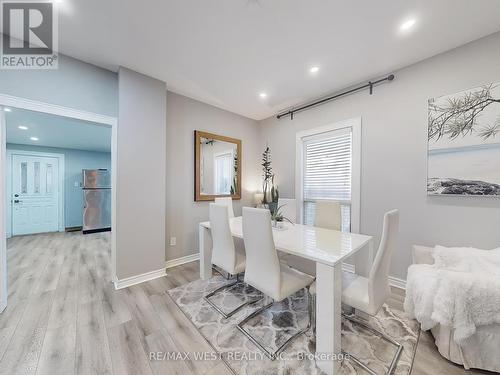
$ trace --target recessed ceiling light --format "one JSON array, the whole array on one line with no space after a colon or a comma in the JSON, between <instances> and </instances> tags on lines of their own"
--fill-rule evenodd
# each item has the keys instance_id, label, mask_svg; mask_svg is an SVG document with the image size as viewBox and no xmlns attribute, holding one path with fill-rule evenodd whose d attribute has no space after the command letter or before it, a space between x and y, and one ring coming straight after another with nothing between
<instances>
[{"instance_id":1,"label":"recessed ceiling light","mask_svg":"<svg viewBox=\"0 0 500 375\"><path fill-rule=\"evenodd\" d=\"M259 92L259 97L263 99L267 98L267 93L263 92L261 92L260 94Z\"/></svg>"},{"instance_id":2,"label":"recessed ceiling light","mask_svg":"<svg viewBox=\"0 0 500 375\"><path fill-rule=\"evenodd\" d=\"M4 109L5 112L11 112L11 109L6 107Z\"/></svg>"},{"instance_id":3,"label":"recessed ceiling light","mask_svg":"<svg viewBox=\"0 0 500 375\"><path fill-rule=\"evenodd\" d=\"M416 24L416 20L414 19L410 19L404 22L400 25L400 30L405 31L409 30L410 29Z\"/></svg>"},{"instance_id":4,"label":"recessed ceiling light","mask_svg":"<svg viewBox=\"0 0 500 375\"><path fill-rule=\"evenodd\" d=\"M318 66L314 66L309 69L310 73L314 74L318 72L319 71L319 67Z\"/></svg>"},{"instance_id":5,"label":"recessed ceiling light","mask_svg":"<svg viewBox=\"0 0 500 375\"><path fill-rule=\"evenodd\" d=\"M37 137L30 137L30 140L34 141L38 141L40 139Z\"/></svg>"},{"instance_id":6,"label":"recessed ceiling light","mask_svg":"<svg viewBox=\"0 0 500 375\"><path fill-rule=\"evenodd\" d=\"M22 126L18 126L18 129L23 130L28 130L28 127L26 126L20 125Z\"/></svg>"}]
</instances>

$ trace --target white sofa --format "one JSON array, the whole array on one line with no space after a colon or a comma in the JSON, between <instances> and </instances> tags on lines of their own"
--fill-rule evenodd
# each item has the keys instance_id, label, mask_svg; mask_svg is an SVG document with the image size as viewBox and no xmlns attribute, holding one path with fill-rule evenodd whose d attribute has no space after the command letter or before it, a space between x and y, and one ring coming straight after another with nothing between
<instances>
[{"instance_id":1,"label":"white sofa","mask_svg":"<svg viewBox=\"0 0 500 375\"><path fill-rule=\"evenodd\" d=\"M496 324L478 327L477 332L467 340L466 344L458 346L453 339L454 330L446 326L438 325L430 330L435 339L435 343L441 355L456 364L463 365L465 369L477 368L496 372L500 372L500 324ZM413 245L413 264L434 264L434 259L432 253L434 249L429 247Z\"/></svg>"}]
</instances>

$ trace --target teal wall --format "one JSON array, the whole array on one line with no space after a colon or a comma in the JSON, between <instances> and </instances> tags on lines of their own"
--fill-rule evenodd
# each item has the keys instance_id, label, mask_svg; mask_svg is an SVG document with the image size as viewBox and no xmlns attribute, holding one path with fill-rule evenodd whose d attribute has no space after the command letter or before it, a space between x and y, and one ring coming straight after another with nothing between
<instances>
[{"instance_id":1,"label":"teal wall","mask_svg":"<svg viewBox=\"0 0 500 375\"><path fill-rule=\"evenodd\" d=\"M7 149L43 152L65 154L65 160L64 182L65 196L65 227L82 226L82 207L83 203L82 196L82 189L80 186L82 169L96 169L100 168L111 169L111 154L103 152L96 152L59 148L12 144L7 144ZM75 183L79 184L75 188Z\"/></svg>"},{"instance_id":2,"label":"teal wall","mask_svg":"<svg viewBox=\"0 0 500 375\"><path fill-rule=\"evenodd\" d=\"M0 93L86 111L116 117L118 112L118 74L60 54L58 68L54 70L0 70Z\"/></svg>"}]
</instances>

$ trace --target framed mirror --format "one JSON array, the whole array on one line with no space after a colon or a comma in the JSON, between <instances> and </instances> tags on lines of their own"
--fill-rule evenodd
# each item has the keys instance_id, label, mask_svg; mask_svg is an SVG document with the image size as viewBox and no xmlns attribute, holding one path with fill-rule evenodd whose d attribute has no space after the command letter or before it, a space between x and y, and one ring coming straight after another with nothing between
<instances>
[{"instance_id":1,"label":"framed mirror","mask_svg":"<svg viewBox=\"0 0 500 375\"><path fill-rule=\"evenodd\" d=\"M195 201L209 201L213 200L217 197L225 197L229 196L235 199L241 199L241 140L219 135L199 131L195 131L194 135L195 141Z\"/></svg>"}]
</instances>

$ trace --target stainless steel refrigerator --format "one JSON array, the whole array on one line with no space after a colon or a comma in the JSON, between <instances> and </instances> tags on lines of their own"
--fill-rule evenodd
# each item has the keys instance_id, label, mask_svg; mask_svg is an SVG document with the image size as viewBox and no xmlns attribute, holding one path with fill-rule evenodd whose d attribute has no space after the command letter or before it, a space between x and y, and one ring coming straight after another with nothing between
<instances>
[{"instance_id":1,"label":"stainless steel refrigerator","mask_svg":"<svg viewBox=\"0 0 500 375\"><path fill-rule=\"evenodd\" d=\"M82 170L83 188L83 233L85 234L111 230L111 173L106 169L89 170Z\"/></svg>"}]
</instances>

